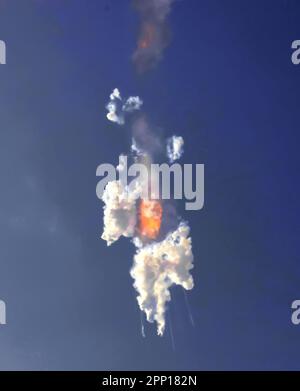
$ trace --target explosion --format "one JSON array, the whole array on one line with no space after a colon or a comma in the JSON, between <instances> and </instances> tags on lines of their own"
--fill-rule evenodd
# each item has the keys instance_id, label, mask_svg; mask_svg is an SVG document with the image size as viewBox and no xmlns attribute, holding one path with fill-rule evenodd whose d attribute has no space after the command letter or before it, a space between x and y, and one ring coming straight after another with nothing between
<instances>
[{"instance_id":1,"label":"explosion","mask_svg":"<svg viewBox=\"0 0 300 391\"><path fill-rule=\"evenodd\" d=\"M172 163L180 158L183 152L184 141L182 137L174 135L165 142L154 132L145 116L138 116L133 122L131 130L132 139L131 156L136 163L144 168L145 172L130 182L124 181L124 173L127 167L127 156L120 155L118 168L119 180L114 179L107 182L103 192L100 197L104 203L104 228L101 238L106 241L108 246L115 242L121 237L131 238L136 249L130 274L134 281L133 285L137 292L137 300L140 310L144 312L148 322L157 322L157 335L163 335L165 328L165 313L167 309L167 304L171 299L170 288L174 285L180 285L186 290L193 289L193 278L190 272L193 267L192 241L189 236L190 230L188 224L177 215L176 209L169 200L161 201L145 195L145 190L159 190L159 182L148 177L150 165L163 150L164 145L166 157ZM138 71L142 73L155 66L162 57L164 50L169 43L170 33L167 22L167 18L174 0L133 0L134 5L140 15L141 24L137 47L133 55L133 60ZM120 92L116 87L110 95L110 99L106 107L108 120L119 125L125 125L126 116L131 115L142 107L143 101L137 96L132 96L124 101ZM173 215L167 212L174 209ZM144 326L141 331L144 337Z\"/></svg>"},{"instance_id":2,"label":"explosion","mask_svg":"<svg viewBox=\"0 0 300 391\"><path fill-rule=\"evenodd\" d=\"M160 231L162 216L162 207L160 201L154 200L148 200L142 199L139 206L139 231L141 235L148 238L153 240L156 239Z\"/></svg>"},{"instance_id":3,"label":"explosion","mask_svg":"<svg viewBox=\"0 0 300 391\"><path fill-rule=\"evenodd\" d=\"M167 302L171 300L170 289L172 285L181 285L184 289L189 290L193 288L193 279L189 271L193 268L193 258L191 240L187 223L182 221L175 211L176 218L171 223L167 210L171 208L170 200L153 199L153 193L159 195L159 184L157 179L151 177L150 165L155 159L155 153L162 150L163 141L154 132L144 115L135 120L132 127L133 137L131 149L131 158L144 168L145 172L128 183L123 181L124 172L127 168L127 156L120 155L118 168L119 180L112 180L107 183L101 198L104 203L104 227L102 238L109 246L121 237L132 238L132 242L136 248L133 265L130 273L134 281L134 286L138 294L137 299L141 311L145 313L148 321L157 323L157 335L163 335L165 328L165 316ZM182 137L173 136L164 142L166 158L173 162L182 156L184 141ZM115 89L109 101L122 100L119 90ZM133 106L132 98L129 98L130 105L139 111L141 105ZM126 112L132 115L133 111L128 109ZM107 109L111 113L111 108L108 104ZM120 121L113 121L121 125ZM151 188L151 197L148 195Z\"/></svg>"}]
</instances>

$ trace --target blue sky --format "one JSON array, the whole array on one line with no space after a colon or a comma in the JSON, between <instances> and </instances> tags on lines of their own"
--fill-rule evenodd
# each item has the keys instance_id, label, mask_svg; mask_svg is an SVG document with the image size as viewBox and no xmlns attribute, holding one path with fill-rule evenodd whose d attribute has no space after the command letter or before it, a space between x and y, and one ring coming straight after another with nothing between
<instances>
[{"instance_id":1,"label":"blue sky","mask_svg":"<svg viewBox=\"0 0 300 391\"><path fill-rule=\"evenodd\" d=\"M0 208L0 296L7 304L7 326L0 326L0 369L162 370L299 369L300 328L291 324L291 302L300 297L299 236L299 98L300 68L291 63L291 42L300 38L299 16L300 6L297 0L184 0L175 2L170 17L172 40L158 66L142 77L137 75L131 61L138 32L138 18L129 1L107 0L40 0L11 0L0 3L0 38L7 44L7 64L0 67L0 173L1 177ZM100 238L102 230L102 205L96 196L96 167L103 162L115 164L120 153L128 151L131 141L126 131L106 121L105 106L109 93L118 86L125 96L140 94L145 103L144 107L152 123L161 128L165 136L180 134L185 138L185 152L182 163L205 163L205 208L199 212L181 212L190 223L193 241L195 289L187 294L196 327L190 324L182 288L173 288L167 321L172 322L176 351L172 347L169 328L163 338L156 337L154 325L146 325L146 338L141 338L140 317L129 272L134 248L128 240L122 239L109 249Z\"/></svg>"}]
</instances>

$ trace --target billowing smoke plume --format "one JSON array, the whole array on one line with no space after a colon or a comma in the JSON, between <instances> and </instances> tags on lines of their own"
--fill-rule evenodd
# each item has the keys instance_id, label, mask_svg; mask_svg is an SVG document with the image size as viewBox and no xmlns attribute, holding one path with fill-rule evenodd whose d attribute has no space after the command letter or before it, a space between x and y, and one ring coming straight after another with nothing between
<instances>
[{"instance_id":1,"label":"billowing smoke plume","mask_svg":"<svg viewBox=\"0 0 300 391\"><path fill-rule=\"evenodd\" d=\"M137 96L133 97L133 96L129 97L124 103L119 90L116 87L110 95L110 100L106 107L108 111L107 115L107 119L120 125L124 125L125 121L125 113L131 113L134 111L139 110L143 103L143 101Z\"/></svg>"},{"instance_id":2,"label":"billowing smoke plume","mask_svg":"<svg viewBox=\"0 0 300 391\"><path fill-rule=\"evenodd\" d=\"M134 285L139 295L137 299L141 310L145 312L148 322L156 321L158 328L158 335L163 335L165 327L165 318L166 304L171 298L169 289L173 284L180 285L185 289L189 290L193 288L193 279L189 272L193 267L193 257L191 243L191 238L188 237L189 233L189 228L186 223L181 223L176 231L169 234L163 241L150 244L137 250L137 253L134 258L134 264L131 270L131 275L134 280Z\"/></svg>"},{"instance_id":3,"label":"billowing smoke plume","mask_svg":"<svg viewBox=\"0 0 300 391\"><path fill-rule=\"evenodd\" d=\"M176 226L169 226L169 230L165 233L163 237L159 236L162 223L162 219L167 219L168 213L167 201L155 200L145 197L144 189L158 184L150 177L141 175L125 185L122 181L122 175L127 167L124 162L124 155L119 158L119 180L113 180L107 184L102 197L104 204L104 227L102 238L109 246L122 236L131 238L136 250L131 275L134 280L134 286L138 294L137 300L141 311L145 312L148 321L157 323L157 335L163 335L165 327L165 315L167 302L171 300L170 289L172 285L181 285L184 289L189 290L193 288L193 279L189 271L193 268L193 258L191 240L187 223L181 222L178 215L176 219ZM143 163L147 173L156 153L162 144L160 138L155 135L144 116L140 116L133 124L133 141L131 149L135 162ZM167 157L172 161L178 159L183 151L183 138L178 136L174 136L167 140ZM131 112L128 107L134 108L140 107L136 102L136 98L129 98L121 107L127 106L127 111ZM123 100L119 92L116 88L110 96L111 102Z\"/></svg>"},{"instance_id":4,"label":"billowing smoke plume","mask_svg":"<svg viewBox=\"0 0 300 391\"><path fill-rule=\"evenodd\" d=\"M167 46L170 40L170 32L167 23L167 17L170 11L173 0L134 0L133 2L135 7L139 13L141 21L140 32L136 50L133 55L133 60L139 73L142 73L154 67L161 58L164 50Z\"/></svg>"},{"instance_id":5,"label":"billowing smoke plume","mask_svg":"<svg viewBox=\"0 0 300 391\"><path fill-rule=\"evenodd\" d=\"M137 221L136 198L135 194L130 194L125 188L120 181L110 181L107 185L104 191L102 199L105 205L104 208L104 229L101 238L106 241L108 246L118 240L121 236L132 237L134 234Z\"/></svg>"},{"instance_id":6,"label":"billowing smoke plume","mask_svg":"<svg viewBox=\"0 0 300 391\"><path fill-rule=\"evenodd\" d=\"M170 163L172 163L177 160L182 156L183 152L184 141L182 137L180 136L173 136L167 140L167 155L169 159Z\"/></svg>"},{"instance_id":7,"label":"billowing smoke plume","mask_svg":"<svg viewBox=\"0 0 300 391\"><path fill-rule=\"evenodd\" d=\"M127 237L132 237L134 236L137 224L137 200L142 196L143 180L141 176L139 180L133 181L129 187L121 179L108 182L103 193L102 200L104 203L104 217L103 215L104 229L101 238L106 241L108 246L112 244L122 236ZM127 157L122 154L119 158L119 163L117 169L121 178L126 168L127 162Z\"/></svg>"}]
</instances>

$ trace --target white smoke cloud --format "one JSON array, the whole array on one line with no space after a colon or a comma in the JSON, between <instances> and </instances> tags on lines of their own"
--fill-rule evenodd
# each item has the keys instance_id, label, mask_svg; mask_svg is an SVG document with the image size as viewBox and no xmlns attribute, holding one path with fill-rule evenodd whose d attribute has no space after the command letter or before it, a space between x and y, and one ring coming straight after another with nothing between
<instances>
[{"instance_id":1,"label":"white smoke cloud","mask_svg":"<svg viewBox=\"0 0 300 391\"><path fill-rule=\"evenodd\" d=\"M181 157L183 153L184 139L180 136L173 136L167 140L167 155L169 159L170 163L172 163L177 160Z\"/></svg>"},{"instance_id":2,"label":"white smoke cloud","mask_svg":"<svg viewBox=\"0 0 300 391\"><path fill-rule=\"evenodd\" d=\"M121 92L117 89L119 88L115 88L111 94L110 95L110 100L114 100L117 99L122 100L120 93Z\"/></svg>"},{"instance_id":3,"label":"white smoke cloud","mask_svg":"<svg viewBox=\"0 0 300 391\"><path fill-rule=\"evenodd\" d=\"M125 103L122 108L123 111L128 112L132 112L136 110L139 110L143 103L143 101L137 96L133 97L129 97Z\"/></svg>"},{"instance_id":4,"label":"white smoke cloud","mask_svg":"<svg viewBox=\"0 0 300 391\"><path fill-rule=\"evenodd\" d=\"M115 242L122 236L129 237L133 237L137 221L136 200L138 197L138 188L131 192L130 192L128 188L123 186L120 180L109 182L105 188L102 198L104 204L104 215L103 219L104 223L104 229L101 238L106 241L108 246Z\"/></svg>"},{"instance_id":5,"label":"white smoke cloud","mask_svg":"<svg viewBox=\"0 0 300 391\"><path fill-rule=\"evenodd\" d=\"M110 100L106 106L107 111L108 111L107 115L107 119L112 122L116 123L120 125L125 125L125 113L132 113L132 112L140 109L143 103L143 101L137 96L130 96L124 103L119 90L116 87L110 95Z\"/></svg>"},{"instance_id":6,"label":"white smoke cloud","mask_svg":"<svg viewBox=\"0 0 300 391\"><path fill-rule=\"evenodd\" d=\"M119 123L117 124L122 125L125 123L124 116L120 113L118 113L118 108L117 104L113 101L110 101L107 105L106 107L108 111L107 115L107 119L112 122Z\"/></svg>"},{"instance_id":7,"label":"white smoke cloud","mask_svg":"<svg viewBox=\"0 0 300 391\"><path fill-rule=\"evenodd\" d=\"M180 285L185 289L189 290L193 288L193 279L189 271L193 268L193 258L191 240L189 236L189 226L185 223L180 223L179 227L173 232L168 235L162 242L154 243L138 249L134 259L134 264L131 270L131 275L134 280L134 286L138 293L137 301L141 310L145 312L148 322L157 321L157 335L163 335L165 327L165 319L166 303L171 300L170 292L170 288L173 284Z\"/></svg>"}]
</instances>

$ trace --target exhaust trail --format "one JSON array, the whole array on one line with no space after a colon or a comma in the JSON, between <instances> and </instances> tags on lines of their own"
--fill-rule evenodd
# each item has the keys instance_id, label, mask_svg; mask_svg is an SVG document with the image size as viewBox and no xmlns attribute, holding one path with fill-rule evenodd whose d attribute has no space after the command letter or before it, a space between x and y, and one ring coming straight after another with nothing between
<instances>
[{"instance_id":1,"label":"exhaust trail","mask_svg":"<svg viewBox=\"0 0 300 391\"><path fill-rule=\"evenodd\" d=\"M182 288L185 300L186 308L189 316L189 320L190 320L192 326L195 327L195 323L194 320L190 306L187 295L184 289Z\"/></svg>"},{"instance_id":2,"label":"exhaust trail","mask_svg":"<svg viewBox=\"0 0 300 391\"><path fill-rule=\"evenodd\" d=\"M171 318L171 316L170 311L168 316L169 318L169 327L171 340L173 352L174 351L175 353L176 349L174 335L173 330Z\"/></svg>"},{"instance_id":3,"label":"exhaust trail","mask_svg":"<svg viewBox=\"0 0 300 391\"><path fill-rule=\"evenodd\" d=\"M140 315L141 327L141 334L143 338L146 338L144 324L143 319L143 315L142 311L140 311Z\"/></svg>"}]
</instances>

